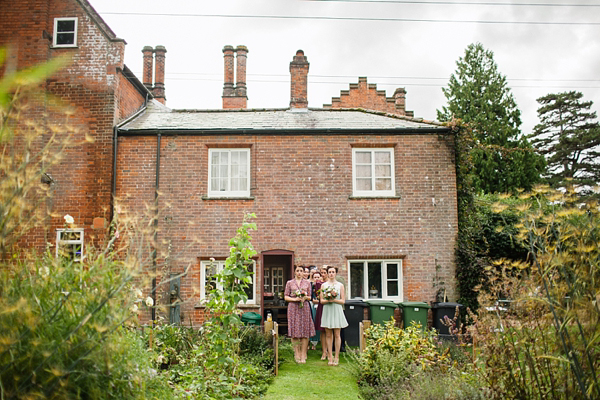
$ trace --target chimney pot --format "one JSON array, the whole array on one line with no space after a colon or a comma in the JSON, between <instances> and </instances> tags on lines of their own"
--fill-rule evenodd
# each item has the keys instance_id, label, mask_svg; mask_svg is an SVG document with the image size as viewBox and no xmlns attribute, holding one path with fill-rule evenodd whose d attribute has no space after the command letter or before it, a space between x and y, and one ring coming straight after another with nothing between
<instances>
[{"instance_id":1,"label":"chimney pot","mask_svg":"<svg viewBox=\"0 0 600 400\"><path fill-rule=\"evenodd\" d=\"M154 60L153 56L154 50L151 46L144 46L142 50L143 56L143 75L142 77L143 83L151 92L153 81L153 74Z\"/></svg>"},{"instance_id":2,"label":"chimney pot","mask_svg":"<svg viewBox=\"0 0 600 400\"><path fill-rule=\"evenodd\" d=\"M224 59L224 83L222 99L224 109L230 109L247 108L246 70L246 63L248 50L246 46L238 46L234 50L233 46L227 45L223 47ZM237 66L236 77L236 84L234 88L234 53L236 53L236 62Z\"/></svg>"},{"instance_id":3,"label":"chimney pot","mask_svg":"<svg viewBox=\"0 0 600 400\"><path fill-rule=\"evenodd\" d=\"M298 50L291 63L290 61L291 86L290 108L308 108L307 87L307 77L309 69L309 64L303 50Z\"/></svg>"},{"instance_id":4,"label":"chimney pot","mask_svg":"<svg viewBox=\"0 0 600 400\"><path fill-rule=\"evenodd\" d=\"M159 45L154 48L155 58L155 81L153 89L153 94L155 98L163 104L166 103L164 79L165 75L165 55L167 51L164 46Z\"/></svg>"}]
</instances>

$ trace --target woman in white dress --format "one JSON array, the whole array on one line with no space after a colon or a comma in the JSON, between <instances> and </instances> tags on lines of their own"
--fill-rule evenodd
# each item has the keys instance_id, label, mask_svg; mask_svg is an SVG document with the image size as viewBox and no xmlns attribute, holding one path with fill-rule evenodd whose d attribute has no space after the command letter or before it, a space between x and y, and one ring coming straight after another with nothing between
<instances>
[{"instance_id":1,"label":"woman in white dress","mask_svg":"<svg viewBox=\"0 0 600 400\"><path fill-rule=\"evenodd\" d=\"M332 266L328 266L327 271L327 276L328 280L321 287L321 301L323 305L323 311L321 321L321 327L325 328L329 362L328 365L338 365L339 361L339 354L341 346L341 338L340 333L341 329L347 327L348 323L343 312L343 306L345 302L345 294L344 285L340 282L336 281L337 268ZM328 287L333 287L337 293L336 297L328 300L325 296ZM332 354L333 339L335 339L335 358Z\"/></svg>"}]
</instances>

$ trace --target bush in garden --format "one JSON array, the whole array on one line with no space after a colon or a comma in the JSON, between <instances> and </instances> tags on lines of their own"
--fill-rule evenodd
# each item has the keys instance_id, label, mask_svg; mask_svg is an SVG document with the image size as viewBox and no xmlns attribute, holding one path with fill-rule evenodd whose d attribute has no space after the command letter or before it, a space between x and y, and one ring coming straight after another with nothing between
<instances>
[{"instance_id":1,"label":"bush in garden","mask_svg":"<svg viewBox=\"0 0 600 400\"><path fill-rule=\"evenodd\" d=\"M520 214L519 234L514 237L529 247L529 261L499 260L487 269L490 290L481 292L479 300L490 311L476 317L472 330L479 352L479 360L485 367L480 370L497 398L540 398L577 399L600 398L599 374L600 370L600 313L599 309L600 295L600 211L596 202L582 203L580 198L571 190L562 192L538 186L531 194L520 195L531 202L518 207ZM508 310L496 308L496 301L507 296L512 300ZM501 211L507 206L501 202L495 207Z\"/></svg>"},{"instance_id":2,"label":"bush in garden","mask_svg":"<svg viewBox=\"0 0 600 400\"><path fill-rule=\"evenodd\" d=\"M414 324L406 329L400 329L394 326L394 320L389 320L384 325L374 324L365 331L367 346L362 354L351 353L355 363L351 364L362 394L365 398L380 399L394 399L404 390L407 380L411 377L413 367L423 370L432 370L439 374L447 372L452 367L452 362L446 353L440 353L436 345L435 333L431 331L422 331L419 326Z\"/></svg>"}]
</instances>

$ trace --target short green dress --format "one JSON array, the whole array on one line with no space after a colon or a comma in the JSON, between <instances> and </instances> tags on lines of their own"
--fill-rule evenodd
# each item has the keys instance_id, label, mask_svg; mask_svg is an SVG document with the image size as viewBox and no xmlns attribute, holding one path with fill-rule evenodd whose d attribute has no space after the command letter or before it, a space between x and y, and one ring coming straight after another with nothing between
<instances>
[{"instance_id":1,"label":"short green dress","mask_svg":"<svg viewBox=\"0 0 600 400\"><path fill-rule=\"evenodd\" d=\"M337 303L328 303L323 305L323 309L321 323L321 327L329 329L345 328L349 325L345 317L342 305ZM338 293L336 299L340 299L341 289L343 285L339 282L335 282L333 285ZM326 282L322 284L321 290L322 289L333 284Z\"/></svg>"}]
</instances>

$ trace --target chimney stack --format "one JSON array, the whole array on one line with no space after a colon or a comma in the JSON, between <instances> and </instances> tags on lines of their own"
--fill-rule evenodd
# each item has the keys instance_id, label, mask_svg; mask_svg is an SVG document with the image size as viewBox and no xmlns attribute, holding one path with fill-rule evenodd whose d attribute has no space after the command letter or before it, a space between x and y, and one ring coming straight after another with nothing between
<instances>
[{"instance_id":1,"label":"chimney stack","mask_svg":"<svg viewBox=\"0 0 600 400\"><path fill-rule=\"evenodd\" d=\"M309 65L307 58L302 50L298 50L291 63L290 62L291 84L291 92L290 109L308 109L307 88L307 77L309 69Z\"/></svg>"},{"instance_id":2,"label":"chimney stack","mask_svg":"<svg viewBox=\"0 0 600 400\"><path fill-rule=\"evenodd\" d=\"M397 112L399 112L401 116L402 115L406 115L405 105L406 91L404 88L397 88L394 93L395 105Z\"/></svg>"},{"instance_id":3,"label":"chimney stack","mask_svg":"<svg viewBox=\"0 0 600 400\"><path fill-rule=\"evenodd\" d=\"M238 46L234 49L232 46L228 45L223 47L224 59L224 73L223 104L223 109L243 109L247 108L246 66L246 62L248 50L246 46ZM236 76L236 84L234 88L234 53L235 53L237 67Z\"/></svg>"},{"instance_id":4,"label":"chimney stack","mask_svg":"<svg viewBox=\"0 0 600 400\"><path fill-rule=\"evenodd\" d=\"M165 55L167 51L164 46L159 45L154 49L155 57L155 81L153 89L153 94L155 98L163 104L167 103L166 102L165 91L164 79L165 73Z\"/></svg>"},{"instance_id":5,"label":"chimney stack","mask_svg":"<svg viewBox=\"0 0 600 400\"><path fill-rule=\"evenodd\" d=\"M144 46L142 51L143 55L143 83L150 91L152 90L153 74L153 55L154 51L151 46Z\"/></svg>"}]
</instances>

